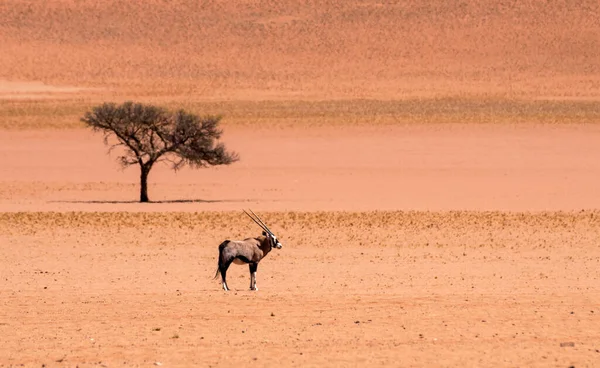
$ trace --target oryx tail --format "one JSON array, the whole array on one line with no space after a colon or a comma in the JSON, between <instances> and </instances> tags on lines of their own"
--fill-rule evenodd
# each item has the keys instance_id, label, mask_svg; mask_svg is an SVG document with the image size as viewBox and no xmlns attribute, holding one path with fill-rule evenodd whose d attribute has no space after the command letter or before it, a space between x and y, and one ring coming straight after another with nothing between
<instances>
[{"instance_id":1,"label":"oryx tail","mask_svg":"<svg viewBox=\"0 0 600 368\"><path fill-rule=\"evenodd\" d=\"M213 279L217 279L217 278L220 273L221 267L225 262L223 251L227 245L230 241L231 240L224 240L219 246L219 256L217 269L215 275Z\"/></svg>"}]
</instances>

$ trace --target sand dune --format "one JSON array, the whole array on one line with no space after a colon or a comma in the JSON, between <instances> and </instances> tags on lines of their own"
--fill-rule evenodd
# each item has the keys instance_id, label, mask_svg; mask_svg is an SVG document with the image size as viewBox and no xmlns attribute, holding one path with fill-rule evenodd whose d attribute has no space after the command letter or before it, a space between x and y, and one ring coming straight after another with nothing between
<instances>
[{"instance_id":1,"label":"sand dune","mask_svg":"<svg viewBox=\"0 0 600 368\"><path fill-rule=\"evenodd\" d=\"M594 1L579 2L576 7L567 2L522 1L509 4L498 1L475 2L421 1L381 2L371 1L285 1L201 2L180 0L167 3L156 1L62 1L32 2L9 0L0 9L0 34L5 52L0 55L0 78L41 81L81 86L106 87L134 95L190 95L203 98L261 99L266 98L400 98L420 96L470 94L527 96L598 97L600 80L599 5Z\"/></svg>"}]
</instances>

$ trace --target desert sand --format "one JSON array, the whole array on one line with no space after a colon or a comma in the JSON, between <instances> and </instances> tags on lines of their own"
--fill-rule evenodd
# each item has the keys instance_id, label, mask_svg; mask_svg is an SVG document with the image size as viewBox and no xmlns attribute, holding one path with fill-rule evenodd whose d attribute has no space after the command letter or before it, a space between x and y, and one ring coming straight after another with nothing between
<instances>
[{"instance_id":1,"label":"desert sand","mask_svg":"<svg viewBox=\"0 0 600 368\"><path fill-rule=\"evenodd\" d=\"M326 1L140 1L6 0L0 4L0 282L0 366L163 366L167 367L292 366L488 366L593 367L600 361L600 126L600 6L595 1L570 2ZM98 135L87 130L78 119L98 102L134 100L202 114L223 114L223 141L242 158L231 166L173 172L166 165L153 168L149 181L150 204L137 204L139 169L121 169ZM214 278L220 241L258 235L260 231L240 209L255 209L284 243L258 265L258 292L249 291L249 268L233 265L228 273L229 293Z\"/></svg>"}]
</instances>

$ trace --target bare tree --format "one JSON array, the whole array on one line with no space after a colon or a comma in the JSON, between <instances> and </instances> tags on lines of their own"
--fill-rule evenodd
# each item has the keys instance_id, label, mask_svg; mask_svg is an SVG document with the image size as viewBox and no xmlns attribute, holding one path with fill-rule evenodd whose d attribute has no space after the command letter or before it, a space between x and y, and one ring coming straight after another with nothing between
<instances>
[{"instance_id":1,"label":"bare tree","mask_svg":"<svg viewBox=\"0 0 600 368\"><path fill-rule=\"evenodd\" d=\"M227 152L224 144L215 142L220 138L222 131L217 127L222 117L218 116L211 116L199 117L181 110L171 112L156 106L130 102L126 102L120 105L112 103L105 103L85 113L81 120L95 131L103 132L105 144L110 146L109 152L116 147L124 147L124 154L118 157L120 164L124 167L136 164L140 166L140 202L148 202L147 181L149 173L155 163L163 161L169 162L175 171L186 165L196 168L206 167L216 165L228 165L240 159L236 152Z\"/></svg>"}]
</instances>

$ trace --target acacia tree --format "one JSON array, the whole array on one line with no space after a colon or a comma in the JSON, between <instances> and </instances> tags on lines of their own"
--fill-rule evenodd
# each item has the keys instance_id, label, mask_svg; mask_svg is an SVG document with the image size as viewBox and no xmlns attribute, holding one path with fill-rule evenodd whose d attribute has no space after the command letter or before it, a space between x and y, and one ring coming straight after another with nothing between
<instances>
[{"instance_id":1,"label":"acacia tree","mask_svg":"<svg viewBox=\"0 0 600 368\"><path fill-rule=\"evenodd\" d=\"M124 147L124 154L117 158L124 168L136 164L140 166L140 202L148 202L147 183L149 173L155 163L164 161L169 162L175 171L186 165L197 168L219 165L228 165L240 159L237 153L227 151L223 143L216 142L223 132L218 128L221 116L208 116L202 117L180 110L172 112L156 106L130 102L126 102L120 105L109 103L102 104L85 113L81 121L91 128L104 134L104 143L110 146L109 152L118 147Z\"/></svg>"}]
</instances>

